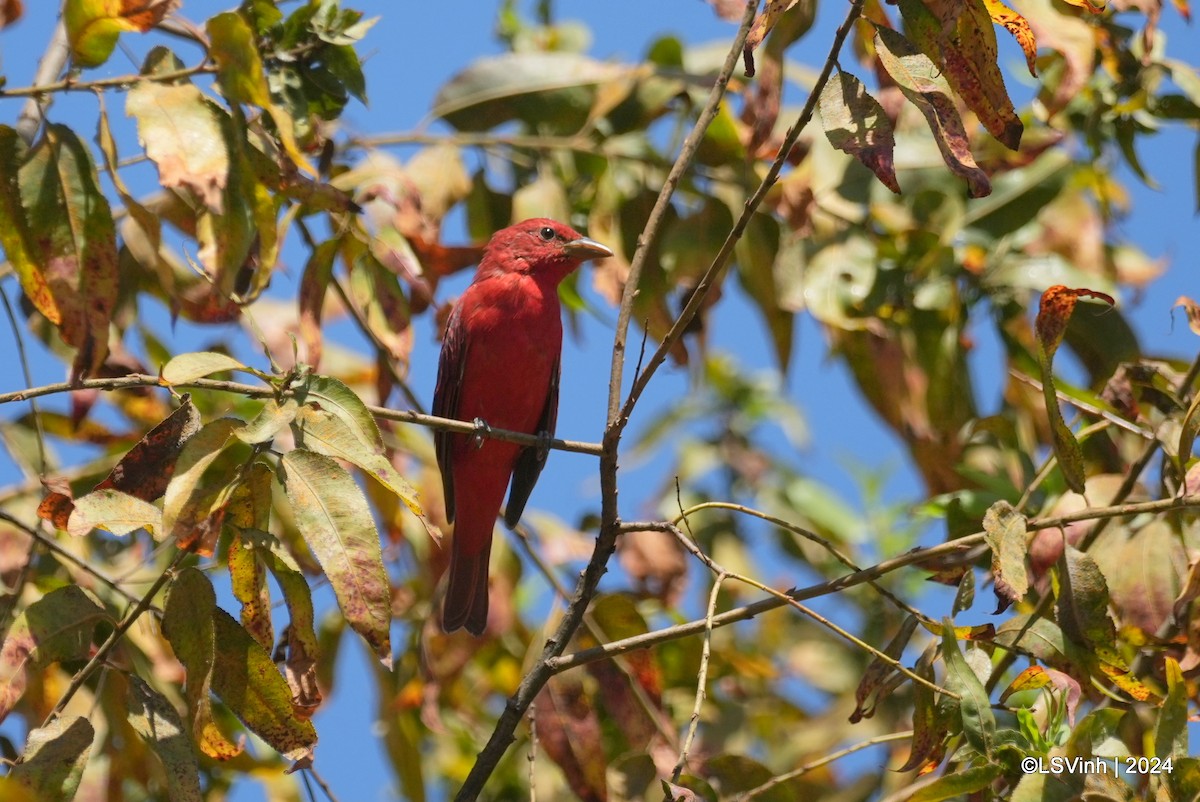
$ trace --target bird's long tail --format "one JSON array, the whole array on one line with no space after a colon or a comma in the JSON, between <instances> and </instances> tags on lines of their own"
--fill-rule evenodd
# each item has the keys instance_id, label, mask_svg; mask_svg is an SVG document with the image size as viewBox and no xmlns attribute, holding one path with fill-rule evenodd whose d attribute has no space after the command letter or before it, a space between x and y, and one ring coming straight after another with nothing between
<instances>
[{"instance_id":1,"label":"bird's long tail","mask_svg":"<svg viewBox=\"0 0 1200 802\"><path fill-rule=\"evenodd\" d=\"M449 581L443 609L443 628L448 634L464 626L473 635L480 636L486 628L488 615L488 572L491 544L491 537L489 533L485 547L472 555L463 554L464 550L456 546L453 550L449 570Z\"/></svg>"}]
</instances>

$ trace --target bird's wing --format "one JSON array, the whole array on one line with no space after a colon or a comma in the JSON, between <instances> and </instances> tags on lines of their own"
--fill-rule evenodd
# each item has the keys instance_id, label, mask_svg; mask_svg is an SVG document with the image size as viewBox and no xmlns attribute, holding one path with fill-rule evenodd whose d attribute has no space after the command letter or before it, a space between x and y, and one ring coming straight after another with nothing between
<instances>
[{"instance_id":1,"label":"bird's wing","mask_svg":"<svg viewBox=\"0 0 1200 802\"><path fill-rule=\"evenodd\" d=\"M457 307L452 314L447 327L440 356L438 374L433 400L432 411L435 416L452 419L458 419L459 396L461 389L467 354L467 345L464 327L460 323ZM455 506L452 466L452 433L444 430L435 430L434 435L436 455L443 482L446 518L449 523L453 523Z\"/></svg>"},{"instance_id":2,"label":"bird's wing","mask_svg":"<svg viewBox=\"0 0 1200 802\"><path fill-rule=\"evenodd\" d=\"M505 524L511 529L515 527L519 521L534 486L547 460L548 451L535 446L527 446L519 452L514 469L509 497L505 510ZM555 434L558 405L561 357L555 361L551 374L546 400L539 420L537 434L544 432L551 437Z\"/></svg>"}]
</instances>

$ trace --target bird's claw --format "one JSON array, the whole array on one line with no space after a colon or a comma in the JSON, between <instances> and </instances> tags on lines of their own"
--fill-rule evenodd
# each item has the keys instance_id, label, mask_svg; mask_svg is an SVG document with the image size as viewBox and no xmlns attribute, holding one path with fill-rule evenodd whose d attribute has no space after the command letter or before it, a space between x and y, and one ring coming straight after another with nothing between
<instances>
[{"instance_id":1,"label":"bird's claw","mask_svg":"<svg viewBox=\"0 0 1200 802\"><path fill-rule=\"evenodd\" d=\"M477 450L482 447L485 435L490 435L491 431L491 427L481 417L477 417L472 421L475 428L475 433L473 437L474 441L474 445Z\"/></svg>"}]
</instances>

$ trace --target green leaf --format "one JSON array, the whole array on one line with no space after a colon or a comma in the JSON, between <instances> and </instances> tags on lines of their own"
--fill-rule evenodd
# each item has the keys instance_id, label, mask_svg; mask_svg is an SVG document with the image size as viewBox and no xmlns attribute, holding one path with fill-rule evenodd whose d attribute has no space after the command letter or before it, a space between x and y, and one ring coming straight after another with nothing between
<instances>
[{"instance_id":1,"label":"green leaf","mask_svg":"<svg viewBox=\"0 0 1200 802\"><path fill-rule=\"evenodd\" d=\"M52 591L30 605L14 619L0 649L0 722L4 719L24 693L30 671L57 662L81 659L86 656L91 647L95 628L98 623L111 620L108 614L77 585L68 585Z\"/></svg>"},{"instance_id":2,"label":"green leaf","mask_svg":"<svg viewBox=\"0 0 1200 802\"><path fill-rule=\"evenodd\" d=\"M993 504L984 516L983 525L986 541L992 552L992 569L996 584L996 593L1009 603L1019 603L1028 591L1029 583L1026 567L1028 541L1025 517L1016 511L1009 502L1002 500Z\"/></svg>"},{"instance_id":3,"label":"green leaf","mask_svg":"<svg viewBox=\"0 0 1200 802\"><path fill-rule=\"evenodd\" d=\"M281 403L274 399L268 399L257 416L248 423L234 431L234 435L243 442L250 444L264 443L273 440L277 434L291 424L300 408L298 402L293 398L287 398Z\"/></svg>"},{"instance_id":4,"label":"green leaf","mask_svg":"<svg viewBox=\"0 0 1200 802\"><path fill-rule=\"evenodd\" d=\"M138 732L160 759L167 773L167 793L171 802L200 802L203 798L199 781L199 768L183 722L170 702L136 675L127 674L126 679L129 684L128 720L133 729Z\"/></svg>"},{"instance_id":5,"label":"green leaf","mask_svg":"<svg viewBox=\"0 0 1200 802\"><path fill-rule=\"evenodd\" d=\"M317 734L311 722L297 714L293 708L291 691L268 653L224 610L215 608L213 615L215 653L212 674L212 689L247 727L288 759L299 760L310 757L317 740Z\"/></svg>"},{"instance_id":6,"label":"green leaf","mask_svg":"<svg viewBox=\"0 0 1200 802\"><path fill-rule=\"evenodd\" d=\"M860 80L852 74L840 70L835 77L827 82L820 95L819 109L826 136L834 147L854 157L874 173L881 182L897 195L901 192L895 172L894 159L895 140L893 125L878 101L868 93Z\"/></svg>"},{"instance_id":7,"label":"green leaf","mask_svg":"<svg viewBox=\"0 0 1200 802\"><path fill-rule=\"evenodd\" d=\"M236 359L228 355L215 352L196 352L181 354L172 358L162 369L162 380L168 384L174 385L187 384L217 372L236 370L248 371L249 369Z\"/></svg>"},{"instance_id":8,"label":"green leaf","mask_svg":"<svg viewBox=\"0 0 1200 802\"><path fill-rule=\"evenodd\" d=\"M1174 658L1167 656L1165 660L1165 672L1168 692L1159 713L1154 735L1155 743L1153 756L1163 759L1170 758L1174 759L1188 757L1188 688L1179 664Z\"/></svg>"},{"instance_id":9,"label":"green leaf","mask_svg":"<svg viewBox=\"0 0 1200 802\"><path fill-rule=\"evenodd\" d=\"M373 416L359 397L340 380L330 377L313 374L301 385L295 389L295 396L301 404L317 404L322 409L338 418L349 431L364 445L375 453L382 453L383 445L378 426Z\"/></svg>"},{"instance_id":10,"label":"green leaf","mask_svg":"<svg viewBox=\"0 0 1200 802\"><path fill-rule=\"evenodd\" d=\"M442 86L434 100L431 117L444 119L458 129L474 131L485 130L512 119L553 119L557 128L572 130L585 121L592 107L597 85L624 79L629 68L602 62L577 54L557 52L526 52L506 54L480 59Z\"/></svg>"},{"instance_id":11,"label":"green leaf","mask_svg":"<svg viewBox=\"0 0 1200 802\"><path fill-rule=\"evenodd\" d=\"M1116 636L1115 627L1108 613L1110 598L1104 575L1092 557L1070 545L1066 545L1058 563L1060 584L1057 608L1057 620L1065 636L1078 644L1094 648L1101 647L1114 648Z\"/></svg>"},{"instance_id":12,"label":"green leaf","mask_svg":"<svg viewBox=\"0 0 1200 802\"><path fill-rule=\"evenodd\" d=\"M992 763L987 763L946 774L907 797L907 802L935 802L964 796L987 788L1002 772L1002 766Z\"/></svg>"},{"instance_id":13,"label":"green leaf","mask_svg":"<svg viewBox=\"0 0 1200 802\"><path fill-rule=\"evenodd\" d=\"M229 741L213 721L210 696L214 660L215 638L213 615L216 609L215 593L207 577L194 568L186 568L180 572L171 585L167 598L162 621L162 631L186 671L185 691L193 739L202 753L217 759L228 759L241 753L242 747Z\"/></svg>"},{"instance_id":14,"label":"green leaf","mask_svg":"<svg viewBox=\"0 0 1200 802\"><path fill-rule=\"evenodd\" d=\"M736 244L737 274L739 282L757 306L769 330L775 354L780 370L785 373L789 364L793 341L794 316L792 312L781 307L779 299L781 294L776 275L778 247L780 240L780 226L774 219L766 215L754 215L747 224L746 235Z\"/></svg>"},{"instance_id":15,"label":"green leaf","mask_svg":"<svg viewBox=\"0 0 1200 802\"><path fill-rule=\"evenodd\" d=\"M961 696L957 703L962 722L964 734L968 743L983 755L991 756L995 739L996 722L986 690L960 650L954 632L953 620L946 618L943 622L943 630L941 651L946 667L946 688Z\"/></svg>"},{"instance_id":16,"label":"green leaf","mask_svg":"<svg viewBox=\"0 0 1200 802\"><path fill-rule=\"evenodd\" d=\"M364 496L349 474L329 457L309 451L298 449L285 454L280 461L283 483L301 534L321 564L331 584L347 622L366 640L384 665L391 666L390 628L391 614L391 588L383 563L378 533Z\"/></svg>"},{"instance_id":17,"label":"green leaf","mask_svg":"<svg viewBox=\"0 0 1200 802\"><path fill-rule=\"evenodd\" d=\"M306 447L315 452L347 461L358 467L394 494L418 517L423 517L423 512L417 497L417 492L399 473L386 457L370 449L346 424L345 420L324 409L305 404L298 410L294 425L299 441Z\"/></svg>"},{"instance_id":18,"label":"green leaf","mask_svg":"<svg viewBox=\"0 0 1200 802\"><path fill-rule=\"evenodd\" d=\"M68 533L76 537L85 536L95 527L119 536L144 528L160 542L163 538L162 512L152 504L115 489L97 489L75 500L67 528Z\"/></svg>"},{"instance_id":19,"label":"green leaf","mask_svg":"<svg viewBox=\"0 0 1200 802\"><path fill-rule=\"evenodd\" d=\"M15 131L0 125L0 239L30 302L58 329L67 344L77 349L72 376L97 375L107 356L109 329L118 294L117 250L114 224L110 207L101 190L88 147L68 127L50 123L38 145L26 154L15 141Z\"/></svg>"},{"instance_id":20,"label":"green leaf","mask_svg":"<svg viewBox=\"0 0 1200 802\"><path fill-rule=\"evenodd\" d=\"M41 801L68 802L74 798L89 756L95 733L91 724L84 717L77 717L66 723L67 719L61 716L46 726L30 731L20 763L10 768L9 778L31 789Z\"/></svg>"}]
</instances>

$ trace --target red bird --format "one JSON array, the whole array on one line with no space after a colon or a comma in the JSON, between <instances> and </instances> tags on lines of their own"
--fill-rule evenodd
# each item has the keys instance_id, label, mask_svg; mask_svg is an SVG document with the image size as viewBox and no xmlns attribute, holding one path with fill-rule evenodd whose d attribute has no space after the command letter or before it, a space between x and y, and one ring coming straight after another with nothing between
<instances>
[{"instance_id":1,"label":"red bird","mask_svg":"<svg viewBox=\"0 0 1200 802\"><path fill-rule=\"evenodd\" d=\"M432 412L438 416L476 423L481 430L487 427L553 436L557 415L562 331L557 285L585 260L611 256L612 250L550 219L531 219L497 232L487 245L475 278L451 312L441 352ZM516 525L548 456L546 450L467 434L435 432L436 453L441 472L448 520L455 524L442 624L447 633L463 627L478 637L485 630L488 610L488 567L494 524L511 477L512 483L504 520L509 529Z\"/></svg>"}]
</instances>

